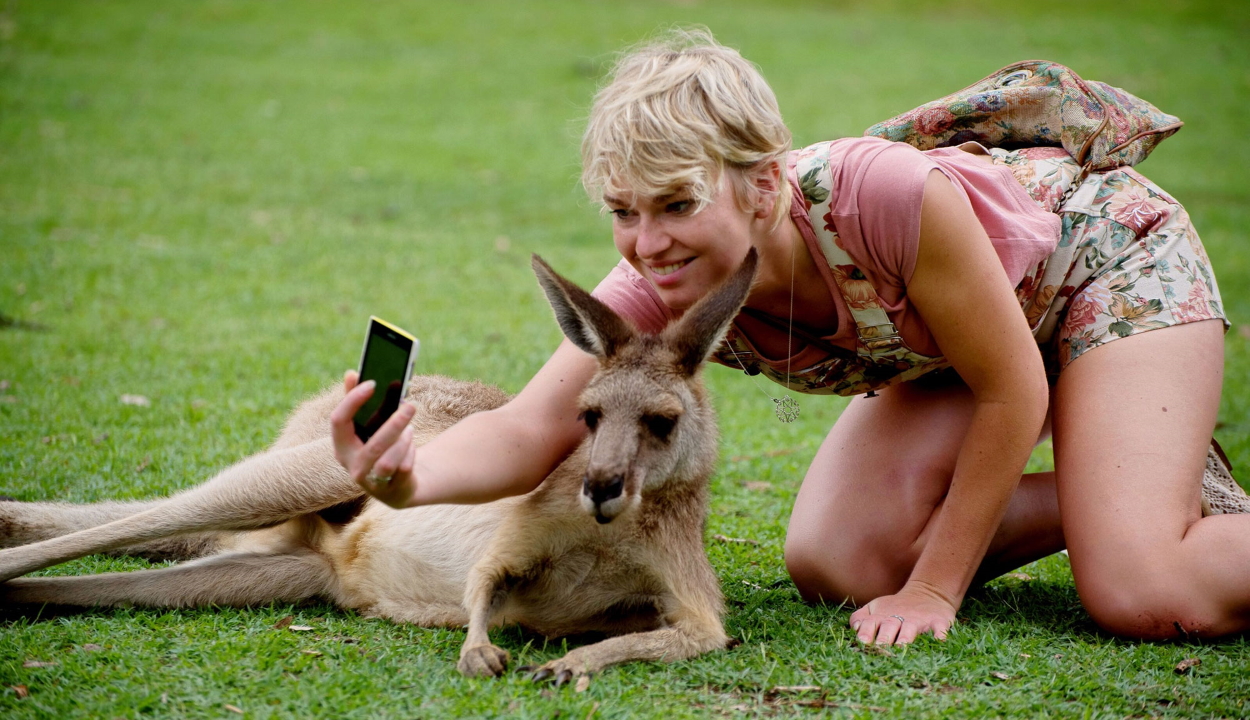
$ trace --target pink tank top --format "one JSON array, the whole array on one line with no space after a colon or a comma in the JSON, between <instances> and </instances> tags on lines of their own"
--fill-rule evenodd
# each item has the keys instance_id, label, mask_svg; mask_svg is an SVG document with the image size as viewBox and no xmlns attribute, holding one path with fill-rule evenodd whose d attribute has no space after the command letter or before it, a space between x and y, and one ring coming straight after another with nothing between
<instances>
[{"instance_id":1,"label":"pink tank top","mask_svg":"<svg viewBox=\"0 0 1250 720\"><path fill-rule=\"evenodd\" d=\"M818 265L838 312L839 324L835 334L822 339L828 344L854 351L859 340L849 307L819 246L813 222L821 222L875 291L875 300L895 326L906 345L920 355L940 357L940 353L926 325L908 301L906 289L916 262L924 184L930 171L937 169L950 179L969 204L987 232L1013 287L1019 283L1025 274L1056 249L1060 235L1060 218L1036 203L1008 169L973 155L985 152L977 145L920 152L911 146L875 138L850 138L808 146L789 154L790 178L795 195L790 214ZM678 314L662 304L651 285L623 260L596 289L593 294L646 332L657 332ZM829 356L829 351L813 345L802 346L790 359L755 356L772 370L812 367ZM868 290L864 283L845 284L845 288ZM738 333L738 341L750 348L749 339ZM720 356L716 360L735 367ZM802 166L803 178L795 171ZM806 392L821 391L807 386Z\"/></svg>"}]
</instances>

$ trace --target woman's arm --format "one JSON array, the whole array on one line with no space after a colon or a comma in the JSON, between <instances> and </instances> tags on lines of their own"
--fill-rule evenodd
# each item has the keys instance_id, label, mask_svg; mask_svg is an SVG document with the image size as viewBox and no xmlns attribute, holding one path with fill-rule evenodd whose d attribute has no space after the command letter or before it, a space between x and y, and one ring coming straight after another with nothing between
<instances>
[{"instance_id":1,"label":"woman's arm","mask_svg":"<svg viewBox=\"0 0 1250 720\"><path fill-rule=\"evenodd\" d=\"M577 420L577 398L596 370L596 360L565 340L519 395L500 408L468 416L420 448L414 447L409 423L416 408L405 402L366 444L359 441L351 419L370 394L369 389L356 384L356 374L350 371L345 379L348 394L330 416L337 459L363 489L394 508L440 503L479 503L526 493L536 487L584 438L585 426ZM370 480L370 475L392 478L388 481Z\"/></svg>"},{"instance_id":2,"label":"woman's arm","mask_svg":"<svg viewBox=\"0 0 1250 720\"><path fill-rule=\"evenodd\" d=\"M1047 381L1040 353L992 244L969 205L945 176L935 170L927 178L922 208L918 258L907 293L948 360L971 390L976 404L972 420L959 453L948 495L926 532L925 546L908 581L898 594L875 599L851 616L862 642L907 643L925 631L944 637L997 529L1044 422L1048 401ZM905 617L901 625L888 618Z\"/></svg>"}]
</instances>

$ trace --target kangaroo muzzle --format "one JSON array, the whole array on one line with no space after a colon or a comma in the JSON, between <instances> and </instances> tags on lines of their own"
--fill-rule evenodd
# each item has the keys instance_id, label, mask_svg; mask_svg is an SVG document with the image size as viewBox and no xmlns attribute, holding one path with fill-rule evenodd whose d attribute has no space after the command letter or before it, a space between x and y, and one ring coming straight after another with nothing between
<instances>
[{"instance_id":1,"label":"kangaroo muzzle","mask_svg":"<svg viewBox=\"0 0 1250 720\"><path fill-rule=\"evenodd\" d=\"M625 479L623 474L618 473L605 478L593 476L589 472L583 477L582 495L582 503L587 512L592 513L599 524L607 524L625 509L626 505L624 494Z\"/></svg>"}]
</instances>

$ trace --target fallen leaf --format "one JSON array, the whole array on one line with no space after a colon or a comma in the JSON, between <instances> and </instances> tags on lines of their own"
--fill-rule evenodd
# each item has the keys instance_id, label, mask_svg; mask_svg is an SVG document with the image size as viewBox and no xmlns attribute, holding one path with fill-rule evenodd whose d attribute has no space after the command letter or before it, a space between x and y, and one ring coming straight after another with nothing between
<instances>
[{"instance_id":1,"label":"fallen leaf","mask_svg":"<svg viewBox=\"0 0 1250 720\"><path fill-rule=\"evenodd\" d=\"M150 399L143 395L127 394L120 395L120 403L134 406L147 407L151 405Z\"/></svg>"},{"instance_id":2,"label":"fallen leaf","mask_svg":"<svg viewBox=\"0 0 1250 720\"><path fill-rule=\"evenodd\" d=\"M586 720L590 720L594 716L597 711L599 707L599 703L597 700L592 706L585 719Z\"/></svg>"},{"instance_id":3,"label":"fallen leaf","mask_svg":"<svg viewBox=\"0 0 1250 720\"><path fill-rule=\"evenodd\" d=\"M279 630L284 629L291 625L294 619L293 615L289 615L284 617L278 621L273 625L273 628Z\"/></svg>"},{"instance_id":4,"label":"fallen leaf","mask_svg":"<svg viewBox=\"0 0 1250 720\"><path fill-rule=\"evenodd\" d=\"M889 648L883 645L879 645L874 643L875 644L862 644L858 646L861 652L868 655L881 656L893 656L894 654Z\"/></svg>"},{"instance_id":5,"label":"fallen leaf","mask_svg":"<svg viewBox=\"0 0 1250 720\"><path fill-rule=\"evenodd\" d=\"M240 708L234 705L230 704L224 704L223 706L225 710L242 715L244 714L244 711Z\"/></svg>"},{"instance_id":6,"label":"fallen leaf","mask_svg":"<svg viewBox=\"0 0 1250 720\"><path fill-rule=\"evenodd\" d=\"M739 538L729 537L718 533L713 535L713 539L721 542L742 544L759 545L759 541L747 538Z\"/></svg>"},{"instance_id":7,"label":"fallen leaf","mask_svg":"<svg viewBox=\"0 0 1250 720\"><path fill-rule=\"evenodd\" d=\"M135 468L135 473L140 473L147 469L150 465L152 461L151 455L146 455Z\"/></svg>"},{"instance_id":8,"label":"fallen leaf","mask_svg":"<svg viewBox=\"0 0 1250 720\"><path fill-rule=\"evenodd\" d=\"M104 649L101 645L93 643L87 643L83 645L82 644L81 649L86 652L93 652L100 651Z\"/></svg>"},{"instance_id":9,"label":"fallen leaf","mask_svg":"<svg viewBox=\"0 0 1250 720\"><path fill-rule=\"evenodd\" d=\"M31 660L23 663L23 668L43 668L56 666L60 663L49 661L39 661Z\"/></svg>"},{"instance_id":10,"label":"fallen leaf","mask_svg":"<svg viewBox=\"0 0 1250 720\"><path fill-rule=\"evenodd\" d=\"M761 590L765 589L763 587L755 583L746 580L742 580L743 584L754 589Z\"/></svg>"},{"instance_id":11,"label":"fallen leaf","mask_svg":"<svg viewBox=\"0 0 1250 720\"><path fill-rule=\"evenodd\" d=\"M799 685L795 686L777 686L772 688L769 692L774 694L791 693L818 692L822 690L821 686L807 685Z\"/></svg>"},{"instance_id":12,"label":"fallen leaf","mask_svg":"<svg viewBox=\"0 0 1250 720\"><path fill-rule=\"evenodd\" d=\"M23 699L29 696L29 692L27 686L23 685L15 685L10 687L15 693L18 699Z\"/></svg>"},{"instance_id":13,"label":"fallen leaf","mask_svg":"<svg viewBox=\"0 0 1250 720\"><path fill-rule=\"evenodd\" d=\"M1009 680L1010 676L1008 674L1001 672L995 671L990 673L991 676L997 679L1002 680Z\"/></svg>"},{"instance_id":14,"label":"fallen leaf","mask_svg":"<svg viewBox=\"0 0 1250 720\"><path fill-rule=\"evenodd\" d=\"M1003 575L1002 577L1009 578L1025 582L1034 580L1034 577L1026 573L1020 572L1011 572Z\"/></svg>"},{"instance_id":15,"label":"fallen leaf","mask_svg":"<svg viewBox=\"0 0 1250 720\"><path fill-rule=\"evenodd\" d=\"M301 652L303 654L318 657L323 655L323 653L319 651L308 649L302 649Z\"/></svg>"},{"instance_id":16,"label":"fallen leaf","mask_svg":"<svg viewBox=\"0 0 1250 720\"><path fill-rule=\"evenodd\" d=\"M290 625L286 628L290 631L299 632L307 631L311 631L315 629L311 626L303 625Z\"/></svg>"},{"instance_id":17,"label":"fallen leaf","mask_svg":"<svg viewBox=\"0 0 1250 720\"><path fill-rule=\"evenodd\" d=\"M762 492L770 490L773 488L772 483L764 481L745 481L744 486L751 491Z\"/></svg>"},{"instance_id":18,"label":"fallen leaf","mask_svg":"<svg viewBox=\"0 0 1250 720\"><path fill-rule=\"evenodd\" d=\"M1174 672L1178 674L1183 674L1202 664L1200 659L1196 657L1192 657L1184 660L1177 664L1174 669Z\"/></svg>"},{"instance_id":19,"label":"fallen leaf","mask_svg":"<svg viewBox=\"0 0 1250 720\"><path fill-rule=\"evenodd\" d=\"M1019 657L1026 659L1030 659L1033 655L1026 653L1019 653Z\"/></svg>"},{"instance_id":20,"label":"fallen leaf","mask_svg":"<svg viewBox=\"0 0 1250 720\"><path fill-rule=\"evenodd\" d=\"M336 641L346 644L354 644L360 641L356 638L351 636L339 635L334 636L330 639Z\"/></svg>"},{"instance_id":21,"label":"fallen leaf","mask_svg":"<svg viewBox=\"0 0 1250 720\"><path fill-rule=\"evenodd\" d=\"M578 679L574 690L578 693L585 692L589 687L591 683L591 679L589 675L581 675Z\"/></svg>"},{"instance_id":22,"label":"fallen leaf","mask_svg":"<svg viewBox=\"0 0 1250 720\"><path fill-rule=\"evenodd\" d=\"M160 696L160 702L163 704L167 704L169 700L169 697L167 691Z\"/></svg>"}]
</instances>

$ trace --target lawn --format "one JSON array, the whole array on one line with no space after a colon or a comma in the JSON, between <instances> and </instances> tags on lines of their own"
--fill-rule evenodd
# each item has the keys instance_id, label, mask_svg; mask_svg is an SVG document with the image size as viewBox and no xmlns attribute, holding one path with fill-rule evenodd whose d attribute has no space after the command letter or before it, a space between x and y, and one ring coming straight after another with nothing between
<instances>
[{"instance_id":1,"label":"lawn","mask_svg":"<svg viewBox=\"0 0 1250 720\"><path fill-rule=\"evenodd\" d=\"M614 52L672 23L700 22L762 66L800 144L852 134L1021 58L1045 57L1139 94L1188 122L1141 169L1187 205L1214 261L1232 323L1219 437L1237 467L1250 468L1250 303L1250 186L1246 118L1250 110L1250 18L1236 2L1104 1L1021 4L965 2L506 2L9 1L0 4L0 490L24 500L144 498L186 487L273 441L289 408L355 364L366 316L377 314L418 332L423 342L419 371L486 380L516 392L556 346L560 333L527 266L532 251L580 283L594 284L615 261L607 221L577 187L579 132L590 98ZM886 716L1250 716L1250 647L1245 640L1165 644L1126 642L1099 633L1079 604L1065 556L1053 556L970 596L952 638L876 655L858 648L846 626L848 609L803 605L781 563L785 526L804 468L846 400L808 397L799 423L777 424L766 399L737 373L713 367L707 374L722 420L722 458L715 479L707 546L728 600L727 627L738 647L677 664L639 664L605 670L584 692L534 685L515 672L497 680L464 680L453 669L463 633L369 621L324 605L178 611L122 610L0 620L0 716L13 717L370 717L518 716L523 717ZM497 636L519 664L557 657L565 645L507 630ZM90 557L46 571L73 574L145 566L142 561ZM273 628L286 615L315 629L300 633ZM1173 668L1188 657L1202 662L1182 675ZM815 691L777 692L780 686L819 686Z\"/></svg>"}]
</instances>

